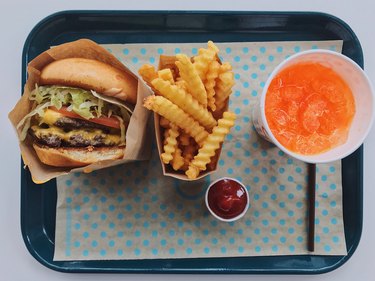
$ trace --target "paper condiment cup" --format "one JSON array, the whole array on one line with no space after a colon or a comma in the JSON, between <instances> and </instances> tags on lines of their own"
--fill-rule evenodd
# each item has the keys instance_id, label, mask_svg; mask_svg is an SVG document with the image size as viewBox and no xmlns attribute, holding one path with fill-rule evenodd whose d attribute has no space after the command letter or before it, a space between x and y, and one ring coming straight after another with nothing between
<instances>
[{"instance_id":1,"label":"paper condiment cup","mask_svg":"<svg viewBox=\"0 0 375 281\"><path fill-rule=\"evenodd\" d=\"M372 125L374 117L374 93L370 82L364 71L351 59L339 53L326 50L309 50L291 56L285 60L275 68L269 77L263 89L259 102L254 107L252 113L253 123L258 133L267 140L273 143L284 152L293 157L308 163L325 163L341 159L353 153L364 141ZM346 142L323 153L311 155L304 155L296 153L287 149L275 138L268 125L265 113L265 102L268 89L274 77L286 68L292 65L305 62L310 62L317 63L330 68L340 76L347 83L351 90L355 101L355 113Z\"/></svg>"},{"instance_id":2,"label":"paper condiment cup","mask_svg":"<svg viewBox=\"0 0 375 281\"><path fill-rule=\"evenodd\" d=\"M243 217L247 211L250 205L249 193L244 184L243 184L239 181L233 178L225 177L223 177L216 180L210 184L206 191L205 196L205 203L207 208L211 214L213 216L217 219L224 222L232 222L237 220ZM236 216L231 218L224 218L214 212L209 203L209 198L208 200L209 193L212 187L217 183L224 180L230 180L235 182L239 184L245 192L245 194L247 202L242 212Z\"/></svg>"}]
</instances>

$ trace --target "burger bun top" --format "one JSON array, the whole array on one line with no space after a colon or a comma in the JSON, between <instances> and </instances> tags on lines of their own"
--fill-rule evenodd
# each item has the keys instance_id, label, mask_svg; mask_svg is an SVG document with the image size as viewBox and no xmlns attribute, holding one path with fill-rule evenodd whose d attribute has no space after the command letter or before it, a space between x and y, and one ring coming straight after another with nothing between
<instances>
[{"instance_id":1,"label":"burger bun top","mask_svg":"<svg viewBox=\"0 0 375 281\"><path fill-rule=\"evenodd\" d=\"M57 60L45 66L41 71L39 85L57 85L75 87L89 90L93 90L101 94L122 100L135 105L137 98L137 79L129 73L120 70L108 64L97 60L84 58L67 58L58 60Z\"/></svg>"}]
</instances>

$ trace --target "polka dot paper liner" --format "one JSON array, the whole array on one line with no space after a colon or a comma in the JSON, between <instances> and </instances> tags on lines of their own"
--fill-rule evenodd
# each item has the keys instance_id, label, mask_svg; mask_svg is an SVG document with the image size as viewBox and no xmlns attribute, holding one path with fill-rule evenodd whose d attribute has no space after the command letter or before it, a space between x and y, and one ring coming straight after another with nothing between
<instances>
[{"instance_id":1,"label":"polka dot paper liner","mask_svg":"<svg viewBox=\"0 0 375 281\"><path fill-rule=\"evenodd\" d=\"M317 42L218 43L221 59L232 64L236 82L230 102L230 109L238 115L235 125L225 140L216 173L194 182L186 182L163 176L155 144L153 144L152 158L148 161L127 164L85 174L77 173L58 178L57 183L58 194L55 247L55 260L136 259L214 257L307 254L307 165L289 157L275 147L258 136L252 124L251 109L260 95L268 76L277 64L290 55L304 50L318 48L341 51L342 41L321 41ZM341 163L336 162L317 166L315 238L315 255L346 255L346 249L342 213ZM229 223L220 222L210 215L204 204L204 193L210 182L222 176L232 177L244 183L250 194L250 207L245 216L238 221ZM103 45L134 72L144 63L158 65L158 57L162 54L171 55L181 53L195 55L204 44L147 44Z\"/></svg>"}]
</instances>

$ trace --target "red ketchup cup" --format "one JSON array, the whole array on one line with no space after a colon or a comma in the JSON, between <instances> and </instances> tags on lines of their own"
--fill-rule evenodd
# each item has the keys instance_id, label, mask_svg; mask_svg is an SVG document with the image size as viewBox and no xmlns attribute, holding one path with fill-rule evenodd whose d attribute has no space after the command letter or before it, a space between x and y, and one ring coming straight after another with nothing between
<instances>
[{"instance_id":1,"label":"red ketchup cup","mask_svg":"<svg viewBox=\"0 0 375 281\"><path fill-rule=\"evenodd\" d=\"M207 189L205 197L205 202L208 209L213 216L217 219L224 222L231 222L239 219L244 216L249 207L249 196L248 192L246 188L242 183L235 179L226 177L223 177L211 183Z\"/></svg>"}]
</instances>

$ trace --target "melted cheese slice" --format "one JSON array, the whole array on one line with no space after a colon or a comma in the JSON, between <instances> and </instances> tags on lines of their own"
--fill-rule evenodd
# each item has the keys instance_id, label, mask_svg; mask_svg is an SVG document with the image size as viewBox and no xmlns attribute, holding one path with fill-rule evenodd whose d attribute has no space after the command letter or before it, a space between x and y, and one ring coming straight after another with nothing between
<instances>
[{"instance_id":1,"label":"melted cheese slice","mask_svg":"<svg viewBox=\"0 0 375 281\"><path fill-rule=\"evenodd\" d=\"M45 123L49 125L54 125L55 122L60 118L64 117L61 113L48 109L46 109L43 116L42 121L43 119L43 123Z\"/></svg>"},{"instance_id":2,"label":"melted cheese slice","mask_svg":"<svg viewBox=\"0 0 375 281\"><path fill-rule=\"evenodd\" d=\"M104 144L109 146L118 145L121 143L121 139L119 135L109 134L105 134L102 130L98 129L94 129L86 130L78 129L66 132L59 128L54 126L47 128L41 128L35 125L31 127L31 128L37 138L41 139L45 136L55 135L59 138L64 141L69 141L72 136L80 135L83 138L87 140L94 140L94 138L100 136Z\"/></svg>"},{"instance_id":3,"label":"melted cheese slice","mask_svg":"<svg viewBox=\"0 0 375 281\"><path fill-rule=\"evenodd\" d=\"M95 137L100 137L105 145L113 146L114 145L122 145L125 143L121 143L121 139L120 135L112 134L105 134L102 130L98 129L76 129L66 132L60 128L55 126L54 125L59 118L66 117L60 113L50 109L46 109L43 116L42 120L40 120L40 123L44 123L49 125L49 128L41 128L35 125L31 127L36 137L41 139L45 136L53 135L59 138L64 141L68 142L72 136L80 135L83 139L88 140L94 140Z\"/></svg>"}]
</instances>

